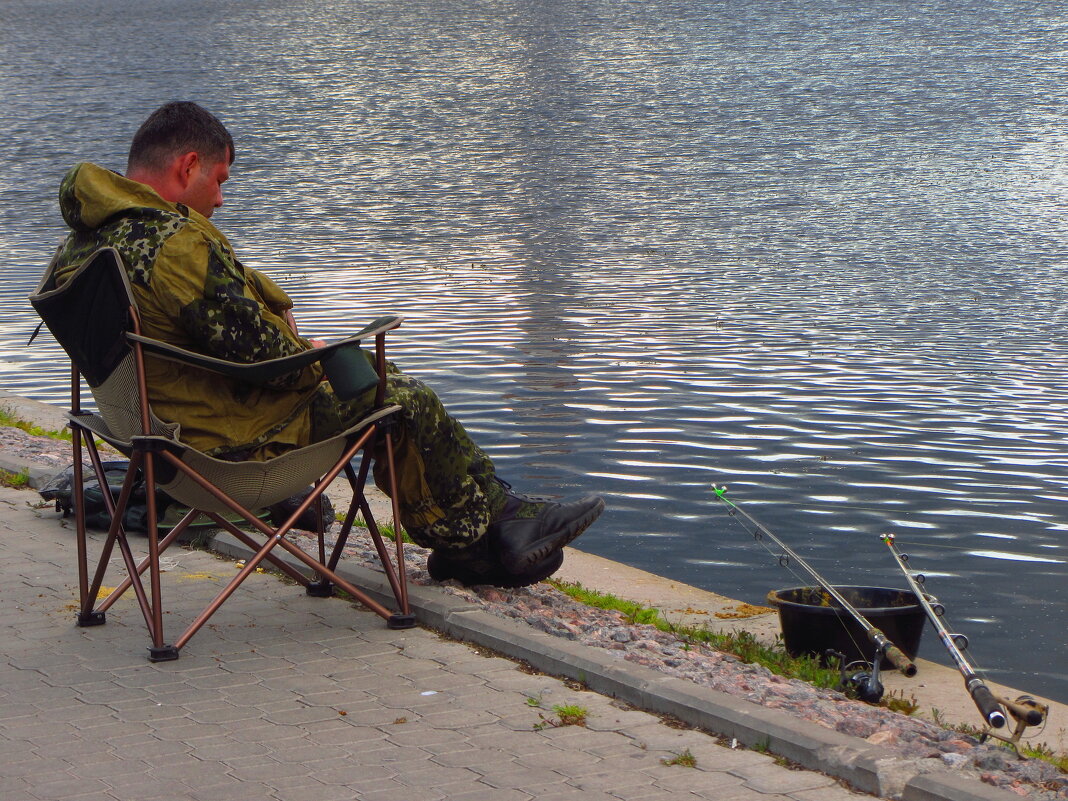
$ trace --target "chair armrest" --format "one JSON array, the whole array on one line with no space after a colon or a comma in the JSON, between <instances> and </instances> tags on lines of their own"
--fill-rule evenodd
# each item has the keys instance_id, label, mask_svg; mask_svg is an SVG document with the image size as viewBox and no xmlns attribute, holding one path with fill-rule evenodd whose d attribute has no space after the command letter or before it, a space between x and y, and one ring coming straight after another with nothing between
<instances>
[{"instance_id":1,"label":"chair armrest","mask_svg":"<svg viewBox=\"0 0 1068 801\"><path fill-rule=\"evenodd\" d=\"M371 336L379 337L400 325L402 320L401 316L388 316L376 319L355 334L322 347L312 349L288 356L251 363L234 362L191 351L142 335L127 333L127 339L140 344L146 351L158 357L206 370L233 379L256 385L261 385L275 378L304 368L333 356L340 350L358 347L361 339Z\"/></svg>"}]
</instances>

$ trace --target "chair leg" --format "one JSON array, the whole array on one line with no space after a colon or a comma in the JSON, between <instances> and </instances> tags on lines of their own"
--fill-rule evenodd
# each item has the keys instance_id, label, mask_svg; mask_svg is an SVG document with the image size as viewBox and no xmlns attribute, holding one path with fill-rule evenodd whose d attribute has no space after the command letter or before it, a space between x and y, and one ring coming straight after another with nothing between
<instances>
[{"instance_id":1,"label":"chair leg","mask_svg":"<svg viewBox=\"0 0 1068 801\"><path fill-rule=\"evenodd\" d=\"M104 613L121 595L133 588L150 634L149 660L156 662L177 659L182 648L260 565L267 562L306 586L309 594L329 595L336 585L369 610L383 618L391 629L410 628L417 623L409 608L403 557L403 540L397 542L396 556L391 558L362 490L369 474L368 446L379 432L374 425L346 448L345 456L316 484L316 489L282 525L274 528L224 494L170 451L135 446L128 474L114 506L112 519L95 576L90 580L87 556L79 567L84 626L104 621ZM195 519L197 514L204 514L254 550L254 554L172 644L165 641L159 558L163 553ZM216 513L191 510L167 536L161 538L155 519L155 477L161 461L179 470L244 519L267 540L261 544ZM336 573L336 565L357 511L362 509L400 611L395 613ZM284 537L313 503L319 509L323 491L344 469L354 486L354 498L337 544L326 560L325 527L319 514L319 560ZM121 522L133 490L137 469L143 470L148 488L148 558L136 561ZM127 578L96 609L95 600L116 545L126 566ZM288 559L274 552L277 545L312 571L312 581ZM364 461L357 476L348 460L365 447ZM103 469L90 439L86 444L97 472L103 479ZM392 441L386 441L386 457L391 478L395 473ZM393 499L394 524L399 534L397 499ZM141 578L146 570L150 573L147 588ZM83 520L81 526L83 546L87 546Z\"/></svg>"},{"instance_id":2,"label":"chair leg","mask_svg":"<svg viewBox=\"0 0 1068 801\"><path fill-rule=\"evenodd\" d=\"M99 485L104 503L112 522L121 517L126 506L117 507L115 499L111 497L110 488L106 481L104 469L96 446L90 434L86 434L86 444L92 466ZM88 597L86 611L93 607L98 596L116 540L122 528L109 526L109 531L101 552L93 579L86 592ZM75 502L78 507L84 508L84 482L78 482L78 491ZM127 475L135 474L139 464L139 457L135 454L130 463ZM84 514L79 524L84 532L85 527Z\"/></svg>"},{"instance_id":3,"label":"chair leg","mask_svg":"<svg viewBox=\"0 0 1068 801\"><path fill-rule=\"evenodd\" d=\"M175 647L179 649L187 643L245 580L251 574L257 569L268 553L276 545L277 541L269 538L252 558L247 560L245 564L223 589L194 620L187 629L175 642Z\"/></svg>"},{"instance_id":4,"label":"chair leg","mask_svg":"<svg viewBox=\"0 0 1068 801\"><path fill-rule=\"evenodd\" d=\"M388 620L392 613L365 593L284 538L295 523L318 497L322 490L305 500L280 527L274 528L267 525L250 511L243 508L216 488L201 475L187 466L173 454L162 450L160 456L182 472L233 511L246 519L251 526L267 537L266 542L190 625L188 629L174 642L174 649L181 649L233 593L242 582L267 558L274 547L280 546L309 567L340 587L373 612ZM323 484L328 485L340 474L354 454L364 447L374 430L362 436L347 448L344 456L335 467L322 478Z\"/></svg>"},{"instance_id":5,"label":"chair leg","mask_svg":"<svg viewBox=\"0 0 1068 801\"><path fill-rule=\"evenodd\" d=\"M82 432L75 424L75 487L74 498L79 544L79 573L81 608L78 617L78 625L84 627L100 625L106 621L106 610L132 586L153 642L153 647L164 658L175 658L167 655L169 648L162 643L162 613L159 583L158 557L161 550L157 538L155 558L151 552L152 535L157 533L154 529L154 496L149 493L150 556L138 565L132 552L122 520L132 494L138 470L147 462L145 455L136 450L132 456L127 473L117 500L112 498L97 448L90 435L86 435L85 446L101 489L104 502L111 516L111 523L100 553L94 575L90 582L87 567L88 557L87 536L84 512L84 471L80 469L81 461ZM98 605L96 602L116 544L128 573L126 579ZM148 594L139 578L147 567L151 571L154 564L156 568ZM176 536L165 541L164 548L173 541Z\"/></svg>"},{"instance_id":6,"label":"chair leg","mask_svg":"<svg viewBox=\"0 0 1068 801\"><path fill-rule=\"evenodd\" d=\"M82 429L75 424L71 424L74 476L73 474L73 504L75 508L75 518L79 587L79 609L76 619L78 627L87 627L101 625L107 621L103 611L93 609L95 597L91 599L89 590L87 534L85 521L83 484L84 478L82 462Z\"/></svg>"},{"instance_id":7,"label":"chair leg","mask_svg":"<svg viewBox=\"0 0 1068 801\"><path fill-rule=\"evenodd\" d=\"M162 608L162 595L159 562L160 551L158 534L155 489L155 455L150 451L145 451L144 462L145 484L148 489L146 493L146 509L148 525L149 561L151 604L153 615L153 644L150 651L152 661L177 658L176 649L171 657L162 654L171 654L172 649L164 644Z\"/></svg>"},{"instance_id":8,"label":"chair leg","mask_svg":"<svg viewBox=\"0 0 1068 801\"><path fill-rule=\"evenodd\" d=\"M183 518L159 544L159 552L161 556L174 542L178 540L187 527L202 513L197 510L190 510ZM101 612L105 611L117 601L131 586L134 580L128 575L98 607ZM146 556L136 567L137 574L142 575L149 566L149 560Z\"/></svg>"},{"instance_id":9,"label":"chair leg","mask_svg":"<svg viewBox=\"0 0 1068 801\"><path fill-rule=\"evenodd\" d=\"M231 522L212 512L202 512L221 528L225 530L245 545L251 550L255 552L260 546L254 539ZM274 567L299 584L306 586L310 583L308 578L274 555L269 553L266 558Z\"/></svg>"},{"instance_id":10,"label":"chair leg","mask_svg":"<svg viewBox=\"0 0 1068 801\"><path fill-rule=\"evenodd\" d=\"M399 587L400 593L398 599L402 615L407 617L411 617L414 625L414 617L410 612L407 588L407 573L403 550L403 538L400 525L399 502L395 489L396 485L396 475L393 442L389 427L384 433L384 442L386 450L389 476L391 491L390 495L395 541Z\"/></svg>"},{"instance_id":11,"label":"chair leg","mask_svg":"<svg viewBox=\"0 0 1068 801\"><path fill-rule=\"evenodd\" d=\"M106 607L97 607L96 602L116 543L120 543L120 551L128 568L132 566L132 555L127 548L123 550L126 540L121 520L133 488L133 478L139 466L139 458L136 453L131 461L118 501L111 497L98 451L90 435L86 436L86 445L97 481L101 488L103 499L112 521L100 553L93 578L82 591L83 603L78 625L87 626L98 625L104 622L103 612ZM76 523L82 538L87 537L84 513L84 471L76 468L76 477L80 474L81 480L76 480L74 501L76 508ZM139 598L142 610L146 612L146 622L151 626L145 606L143 590Z\"/></svg>"},{"instance_id":12,"label":"chair leg","mask_svg":"<svg viewBox=\"0 0 1068 801\"><path fill-rule=\"evenodd\" d=\"M368 517L363 507L365 499L364 489L369 472L370 462L369 447L364 452L361 458L360 468L358 474L352 467L351 462L346 463L344 470L352 492L352 498L338 538L334 545L328 565L332 570L336 569L355 521L355 517L358 512L364 514L364 520Z\"/></svg>"},{"instance_id":13,"label":"chair leg","mask_svg":"<svg viewBox=\"0 0 1068 801\"><path fill-rule=\"evenodd\" d=\"M390 620L397 618L397 628L407 628L415 625L415 618L411 616L407 596L406 575L402 549L397 552L400 556L395 569L365 494L365 487L369 472L372 446L364 451L358 475L348 463L345 468L353 493L353 498L342 529L328 565L331 570L335 570L350 532L357 510L362 514L397 603L401 611L387 619L387 625L391 625ZM392 497L393 513L393 526L398 547L403 548L396 497ZM391 485L395 483L393 470L389 469Z\"/></svg>"},{"instance_id":14,"label":"chair leg","mask_svg":"<svg viewBox=\"0 0 1068 801\"><path fill-rule=\"evenodd\" d=\"M361 590L333 571L317 562L296 545L284 539L279 539L276 543L292 555L313 569L321 568L330 580L370 610L387 621L387 625L391 628L409 628L415 625L415 620L413 615L400 614L392 612L371 598L368 594Z\"/></svg>"},{"instance_id":15,"label":"chair leg","mask_svg":"<svg viewBox=\"0 0 1068 801\"><path fill-rule=\"evenodd\" d=\"M105 548L106 553L110 552L109 544L117 543L140 608L145 619L154 647L163 648L162 615L162 605L160 589L159 550L154 514L153 492L148 492L149 560L150 585L148 594L146 594L122 521L126 509L132 494L138 468L145 466L147 479L152 479L151 454L145 454L135 450L118 500L115 506ZM98 571L98 581L102 581L106 562L102 562ZM95 581L93 591L99 592L99 584Z\"/></svg>"}]
</instances>

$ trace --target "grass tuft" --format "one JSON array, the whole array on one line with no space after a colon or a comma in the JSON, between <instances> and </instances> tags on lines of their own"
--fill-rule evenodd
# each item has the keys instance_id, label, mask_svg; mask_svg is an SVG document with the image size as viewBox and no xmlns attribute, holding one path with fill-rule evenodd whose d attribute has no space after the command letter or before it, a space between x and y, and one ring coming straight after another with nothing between
<instances>
[{"instance_id":1,"label":"grass tuft","mask_svg":"<svg viewBox=\"0 0 1068 801\"><path fill-rule=\"evenodd\" d=\"M556 705L551 707L558 717L554 719L539 713L540 722L534 726L535 731L539 731L548 727L557 728L567 726L585 726L588 715L588 709L577 705ZM539 705L530 702L537 700L540 704L540 699L528 698L527 703L532 706Z\"/></svg>"},{"instance_id":2,"label":"grass tuft","mask_svg":"<svg viewBox=\"0 0 1068 801\"><path fill-rule=\"evenodd\" d=\"M27 469L24 469L18 473L0 469L0 486L22 489L29 485L29 474Z\"/></svg>"},{"instance_id":3,"label":"grass tuft","mask_svg":"<svg viewBox=\"0 0 1068 801\"><path fill-rule=\"evenodd\" d=\"M586 708L576 705L554 705L553 710L558 715L559 721L559 725L563 726L572 725L585 725L588 713Z\"/></svg>"},{"instance_id":4,"label":"grass tuft","mask_svg":"<svg viewBox=\"0 0 1068 801\"><path fill-rule=\"evenodd\" d=\"M1056 753L1045 743L1029 744L1025 743L1021 743L1019 749L1020 755L1030 758L1037 759L1050 763L1063 773L1068 773L1068 753Z\"/></svg>"},{"instance_id":5,"label":"grass tuft","mask_svg":"<svg viewBox=\"0 0 1068 801\"><path fill-rule=\"evenodd\" d=\"M883 696L878 705L899 713L906 715L913 715L919 708L919 703L914 694L911 694L906 698L903 688L902 690L894 691Z\"/></svg>"},{"instance_id":6,"label":"grass tuft","mask_svg":"<svg viewBox=\"0 0 1068 801\"><path fill-rule=\"evenodd\" d=\"M688 748L681 752L677 753L671 758L666 758L661 760L661 764L668 766L679 766L695 768L697 764L697 759Z\"/></svg>"},{"instance_id":7,"label":"grass tuft","mask_svg":"<svg viewBox=\"0 0 1068 801\"><path fill-rule=\"evenodd\" d=\"M17 428L33 436L44 436L56 439L69 441L73 438L69 428L65 428L58 430L46 430L41 427L23 420L13 415L6 410L0 409L0 426L4 426Z\"/></svg>"},{"instance_id":8,"label":"grass tuft","mask_svg":"<svg viewBox=\"0 0 1068 801\"><path fill-rule=\"evenodd\" d=\"M392 524L386 523L381 523L377 525L383 537L395 542L396 538L396 533ZM358 517L353 521L353 528L369 529L367 523ZM404 544L416 544L402 528L402 540ZM338 512L334 515L337 522L343 523L346 516L344 512Z\"/></svg>"},{"instance_id":9,"label":"grass tuft","mask_svg":"<svg viewBox=\"0 0 1068 801\"><path fill-rule=\"evenodd\" d=\"M822 666L818 658L810 656L794 657L787 653L780 640L772 645L762 644L748 631L720 633L712 631L705 627L690 627L673 624L662 617L659 610L619 598L614 595L586 588L577 583L548 579L550 584L573 599L592 607L620 612L628 623L639 623L651 625L662 631L673 633L687 649L698 643L732 655L745 662L762 665L777 675L803 680L821 688L836 688L840 681L839 671Z\"/></svg>"},{"instance_id":10,"label":"grass tuft","mask_svg":"<svg viewBox=\"0 0 1068 801\"><path fill-rule=\"evenodd\" d=\"M635 602L626 600L614 595L587 588L576 582L567 582L549 578L548 583L573 599L592 607L607 610L620 612L628 624L649 624L665 630L661 623L668 623L661 616L658 609L644 606Z\"/></svg>"}]
</instances>

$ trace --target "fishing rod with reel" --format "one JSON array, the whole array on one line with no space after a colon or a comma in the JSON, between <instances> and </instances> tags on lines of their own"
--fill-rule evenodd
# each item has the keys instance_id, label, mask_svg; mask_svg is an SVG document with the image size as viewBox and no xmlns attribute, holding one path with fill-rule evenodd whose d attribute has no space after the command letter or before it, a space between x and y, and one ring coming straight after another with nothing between
<instances>
[{"instance_id":1,"label":"fishing rod with reel","mask_svg":"<svg viewBox=\"0 0 1068 801\"><path fill-rule=\"evenodd\" d=\"M860 699L870 703L876 703L881 699L884 690L880 678L880 668L883 657L906 677L914 676L917 670L915 665L900 648L893 644L882 631L861 615L857 609L836 589L820 576L811 566L765 526L726 497L726 487L713 486L715 497L727 506L729 514L739 520L742 526L759 542L766 538L780 548L783 555L778 558L783 567L791 560L803 568L831 599L859 625L875 648L870 671L861 671L849 675L849 669L844 664L844 656L839 655L841 659L843 682L856 688ZM829 655L837 655L834 651Z\"/></svg>"},{"instance_id":2,"label":"fishing rod with reel","mask_svg":"<svg viewBox=\"0 0 1068 801\"><path fill-rule=\"evenodd\" d=\"M872 663L863 659L849 662L845 653L828 648L824 653L824 657L836 659L839 667L840 679L838 690L853 690L859 700L872 704L878 704L884 693L885 688L881 681L881 667L882 657L878 654L874 654Z\"/></svg>"},{"instance_id":3,"label":"fishing rod with reel","mask_svg":"<svg viewBox=\"0 0 1068 801\"><path fill-rule=\"evenodd\" d=\"M888 546L910 587L964 679L965 686L988 727L982 737L991 736L1016 745L1025 727L1041 725L1048 709L1027 696L1022 696L1015 701L995 697L976 670L968 661L962 652L968 648L968 640L964 635L949 632L942 618L945 610L941 604L932 605L922 590L924 576L911 570L908 566L909 556L898 549L893 534L884 534L881 538ZM991 730L1004 727L1006 720L1002 705L1017 722L1016 733L1011 737L996 734Z\"/></svg>"}]
</instances>

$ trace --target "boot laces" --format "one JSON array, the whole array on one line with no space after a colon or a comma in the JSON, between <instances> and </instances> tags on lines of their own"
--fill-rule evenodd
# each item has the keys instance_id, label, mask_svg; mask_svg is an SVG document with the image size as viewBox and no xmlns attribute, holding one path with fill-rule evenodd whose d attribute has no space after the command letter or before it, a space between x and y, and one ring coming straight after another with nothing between
<instances>
[{"instance_id":1,"label":"boot laces","mask_svg":"<svg viewBox=\"0 0 1068 801\"><path fill-rule=\"evenodd\" d=\"M505 480L495 476L495 480L502 486L507 496L524 503L542 504L555 502L552 498L545 496L534 496L521 493L513 489L512 484Z\"/></svg>"}]
</instances>

